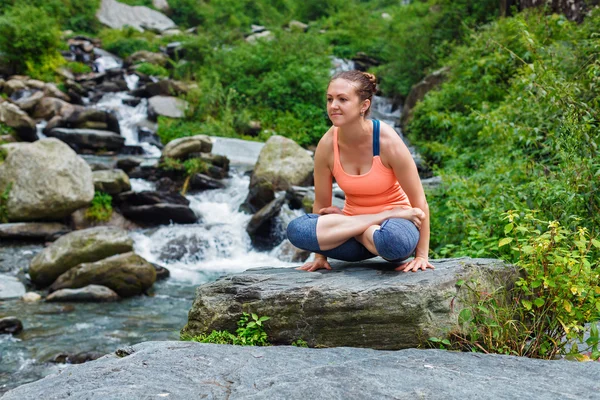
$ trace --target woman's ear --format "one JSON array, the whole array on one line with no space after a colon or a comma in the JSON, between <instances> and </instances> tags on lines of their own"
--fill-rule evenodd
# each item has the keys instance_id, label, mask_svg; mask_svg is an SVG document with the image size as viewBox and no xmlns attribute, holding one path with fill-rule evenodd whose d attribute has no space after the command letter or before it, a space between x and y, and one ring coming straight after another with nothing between
<instances>
[{"instance_id":1,"label":"woman's ear","mask_svg":"<svg viewBox=\"0 0 600 400\"><path fill-rule=\"evenodd\" d=\"M371 101L368 99L366 99L361 106L361 112L362 114L366 113L369 108L371 104Z\"/></svg>"}]
</instances>

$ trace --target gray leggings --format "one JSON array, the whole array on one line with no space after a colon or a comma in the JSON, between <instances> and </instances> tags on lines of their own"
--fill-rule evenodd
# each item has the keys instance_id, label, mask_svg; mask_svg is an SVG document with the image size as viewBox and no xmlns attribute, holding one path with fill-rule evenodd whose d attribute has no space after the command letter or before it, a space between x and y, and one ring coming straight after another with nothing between
<instances>
[{"instance_id":1,"label":"gray leggings","mask_svg":"<svg viewBox=\"0 0 600 400\"><path fill-rule=\"evenodd\" d=\"M316 226L319 215L315 214L306 214L290 222L287 228L287 237L293 245L301 249L321 254L334 259L346 261L358 261L376 257L376 255L367 250L360 242L352 238L336 248L324 251L320 250L316 232ZM419 231L413 223L405 219L397 218L391 218L383 222L380 229L376 230L373 235L375 246L381 257L387 260L396 262L404 260L413 254L419 239Z\"/></svg>"}]
</instances>

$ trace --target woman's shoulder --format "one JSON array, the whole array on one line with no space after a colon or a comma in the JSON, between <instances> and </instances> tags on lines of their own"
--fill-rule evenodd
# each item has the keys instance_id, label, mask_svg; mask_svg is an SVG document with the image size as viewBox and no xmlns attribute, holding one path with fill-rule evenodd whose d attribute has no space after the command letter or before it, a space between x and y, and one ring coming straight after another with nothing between
<instances>
[{"instance_id":1,"label":"woman's shoulder","mask_svg":"<svg viewBox=\"0 0 600 400\"><path fill-rule=\"evenodd\" d=\"M317 149L327 147L328 149L332 146L333 142L333 138L334 126L333 126L328 129L328 130L321 138L317 146Z\"/></svg>"},{"instance_id":2,"label":"woman's shoulder","mask_svg":"<svg viewBox=\"0 0 600 400\"><path fill-rule=\"evenodd\" d=\"M332 126L322 137L319 142L315 151L315 161L320 160L324 162L331 169L333 165L333 133L334 127Z\"/></svg>"},{"instance_id":3,"label":"woman's shoulder","mask_svg":"<svg viewBox=\"0 0 600 400\"><path fill-rule=\"evenodd\" d=\"M390 167L392 162L397 162L406 157L411 157L407 147L401 137L395 129L386 123L381 122L380 133L380 153L382 161L386 167Z\"/></svg>"},{"instance_id":4,"label":"woman's shoulder","mask_svg":"<svg viewBox=\"0 0 600 400\"><path fill-rule=\"evenodd\" d=\"M397 143L398 141L402 142L401 138L397 131L390 125L380 120L380 140L382 144L388 142L392 144Z\"/></svg>"}]
</instances>

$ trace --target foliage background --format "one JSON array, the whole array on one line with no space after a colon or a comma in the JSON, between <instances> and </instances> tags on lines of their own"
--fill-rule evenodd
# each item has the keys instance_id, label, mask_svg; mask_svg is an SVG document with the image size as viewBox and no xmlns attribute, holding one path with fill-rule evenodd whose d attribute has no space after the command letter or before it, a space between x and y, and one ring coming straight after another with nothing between
<instances>
[{"instance_id":1,"label":"foliage background","mask_svg":"<svg viewBox=\"0 0 600 400\"><path fill-rule=\"evenodd\" d=\"M550 240L548 246L560 250L563 258L583 259L574 255L586 237L590 244L600 228L600 131L599 127L600 87L600 12L595 8L580 25L542 9L528 10L500 19L498 0L426 0L404 4L395 0L276 0L267 2L244 0L171 0L169 14L181 28L197 27L197 33L164 37L131 29L114 30L102 28L94 17L100 0L0 0L0 53L17 71L44 80L62 80L54 71L64 63L58 51L64 48L60 32L65 29L99 38L106 49L124 58L139 50L157 51L171 41L182 41L186 61L176 59L165 66L141 65L142 72L190 82L188 115L182 120L159 119L159 134L163 141L200 133L263 140L274 134L286 135L306 147L314 146L330 124L326 117L324 93L331 72L331 56L351 58L363 53L377 61L371 71L378 75L381 92L401 104L413 85L441 65L451 67L447 81L418 104L406 133L443 183L427 195L432 215L431 255L435 257L498 257L532 267L554 260L549 252L540 252L535 260L525 260L517 245L498 246L507 234L506 213L528 221L526 242L534 243L556 221L566 239L560 246ZM600 251L591 244L584 254L589 265L589 288L594 288ZM273 39L251 44L245 40L253 24L262 25L273 32ZM292 19L308 23L307 33L287 28ZM150 0L127 0L127 4L152 6ZM586 320L598 319L591 302ZM574 285L578 278L559 285ZM66 67L76 70L82 66L73 64ZM259 133L249 126L260 124Z\"/></svg>"}]
</instances>

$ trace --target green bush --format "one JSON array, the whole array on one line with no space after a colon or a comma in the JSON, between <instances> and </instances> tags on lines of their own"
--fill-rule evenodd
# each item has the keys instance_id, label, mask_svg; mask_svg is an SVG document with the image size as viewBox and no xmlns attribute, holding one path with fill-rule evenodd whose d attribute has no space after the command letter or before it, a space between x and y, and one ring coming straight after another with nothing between
<instances>
[{"instance_id":1,"label":"green bush","mask_svg":"<svg viewBox=\"0 0 600 400\"><path fill-rule=\"evenodd\" d=\"M140 72L140 73L152 76L161 77L168 77L169 73L167 69L161 66L149 63L143 63L136 65L136 71Z\"/></svg>"},{"instance_id":2,"label":"green bush","mask_svg":"<svg viewBox=\"0 0 600 400\"><path fill-rule=\"evenodd\" d=\"M100 0L3 0L0 4L0 11L10 7L17 8L32 6L42 10L44 14L54 19L59 24L61 29L69 29L78 32L84 32L95 33L101 25L95 16L100 4Z\"/></svg>"},{"instance_id":3,"label":"green bush","mask_svg":"<svg viewBox=\"0 0 600 400\"><path fill-rule=\"evenodd\" d=\"M579 349L576 342L583 342L586 323L591 321L594 328L600 317L600 261L591 257L592 249L600 249L600 241L592 237L585 228L566 229L556 221L548 222L537 219L531 212L521 213L510 211L505 216L504 230L508 236L499 241L499 247L507 247L512 251L523 274L512 288L504 287L491 294L478 287L477 282L458 282L467 291L466 297L474 300L471 306L465 308L460 312L459 321L465 333L453 333L450 339L442 343L445 347L548 359L565 354L570 345L570 352L576 354L583 350L589 350L588 358L600 359L598 329L592 329L592 336L587 341L588 349Z\"/></svg>"},{"instance_id":4,"label":"green bush","mask_svg":"<svg viewBox=\"0 0 600 400\"><path fill-rule=\"evenodd\" d=\"M87 65L83 63L79 62L68 62L67 64L66 62L66 67L72 72L75 74L84 74L88 73L92 71L90 67Z\"/></svg>"},{"instance_id":5,"label":"green bush","mask_svg":"<svg viewBox=\"0 0 600 400\"><path fill-rule=\"evenodd\" d=\"M62 56L57 52L61 45L60 33L55 20L47 16L43 10L29 5L22 6L9 8L0 18L0 51L4 53L5 58L21 73L32 73L38 77L46 77L48 71L61 64Z\"/></svg>"},{"instance_id":6,"label":"green bush","mask_svg":"<svg viewBox=\"0 0 600 400\"><path fill-rule=\"evenodd\" d=\"M185 341L194 341L202 343L227 344L235 345L256 346L269 346L267 334L263 323L269 320L271 317L264 316L260 317L254 313L250 314L244 312L237 323L236 336L227 331L212 331L211 333L197 336L182 335L181 339Z\"/></svg>"},{"instance_id":7,"label":"green bush","mask_svg":"<svg viewBox=\"0 0 600 400\"><path fill-rule=\"evenodd\" d=\"M11 135L15 134L15 130L12 128L0 122L0 135Z\"/></svg>"},{"instance_id":8,"label":"green bush","mask_svg":"<svg viewBox=\"0 0 600 400\"><path fill-rule=\"evenodd\" d=\"M122 58L125 58L138 51L145 50L155 52L159 50L159 44L154 42L156 35L150 32L140 32L131 27L125 27L119 30L113 29L103 29L99 34L104 49Z\"/></svg>"},{"instance_id":9,"label":"green bush","mask_svg":"<svg viewBox=\"0 0 600 400\"><path fill-rule=\"evenodd\" d=\"M510 209L540 210L539 219L559 221L563 226L572 227L576 219L581 219L582 226L594 232L600 224L600 170L598 116L600 81L600 65L595 57L599 48L593 28L600 19L600 13L596 12L580 27L557 15L545 16L539 13L529 13L502 20L475 36L470 45L459 47L446 63L452 68L451 76L439 91L432 92L416 107L413 121L409 126L409 135L442 177L444 184L428 197L430 208L436 212L432 222L432 248L438 255L449 256L470 255L474 256L511 257L495 248L495 243L503 236L501 214Z\"/></svg>"},{"instance_id":10,"label":"green bush","mask_svg":"<svg viewBox=\"0 0 600 400\"><path fill-rule=\"evenodd\" d=\"M112 215L113 208L112 207L112 198L109 194L98 191L96 191L90 207L86 211L85 215L87 220L94 222L104 222L109 221Z\"/></svg>"},{"instance_id":11,"label":"green bush","mask_svg":"<svg viewBox=\"0 0 600 400\"><path fill-rule=\"evenodd\" d=\"M170 127L191 124L202 133L224 136L242 136L246 126L250 120L259 120L266 132L260 139L269 138L267 132L274 132L291 138L304 145L316 143L329 126L325 112L324 95L329 78L330 61L328 56L329 50L323 38L316 35L278 31L272 41L260 41L254 45L243 42L232 48L221 49L210 54L202 50L203 61L192 66L199 89L190 93L187 98L191 105L187 121L170 123ZM167 129L159 129L159 135L164 136Z\"/></svg>"}]
</instances>

